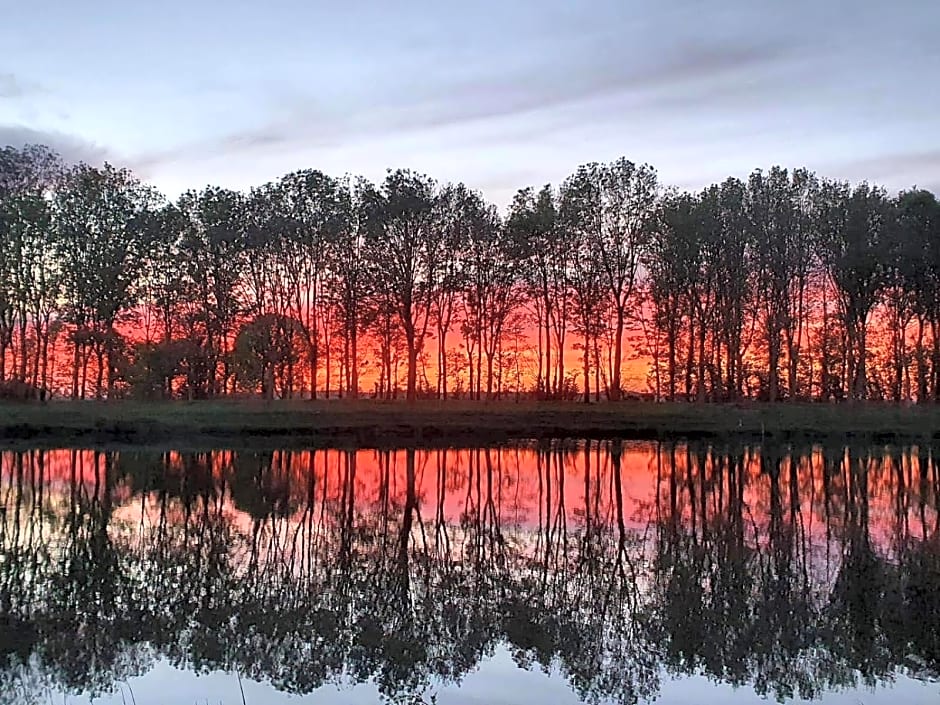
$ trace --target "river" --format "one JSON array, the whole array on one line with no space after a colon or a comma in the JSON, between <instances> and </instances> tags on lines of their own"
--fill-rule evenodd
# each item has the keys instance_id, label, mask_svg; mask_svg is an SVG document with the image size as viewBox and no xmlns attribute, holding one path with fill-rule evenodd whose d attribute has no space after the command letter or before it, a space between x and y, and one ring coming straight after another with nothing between
<instances>
[{"instance_id":1,"label":"river","mask_svg":"<svg viewBox=\"0 0 940 705\"><path fill-rule=\"evenodd\" d=\"M940 703L940 468L930 447L678 444L561 441L474 449L161 452L73 449L0 452L0 703L143 705L334 703L683 703L821 702L846 703Z\"/></svg>"}]
</instances>

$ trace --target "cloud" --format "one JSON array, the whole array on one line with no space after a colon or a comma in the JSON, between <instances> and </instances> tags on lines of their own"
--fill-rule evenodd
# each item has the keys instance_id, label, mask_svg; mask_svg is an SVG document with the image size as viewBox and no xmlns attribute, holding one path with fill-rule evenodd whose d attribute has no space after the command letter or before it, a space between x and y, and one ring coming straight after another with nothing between
<instances>
[{"instance_id":1,"label":"cloud","mask_svg":"<svg viewBox=\"0 0 940 705\"><path fill-rule=\"evenodd\" d=\"M907 175L913 173L935 173L940 170L940 149L933 148L917 151L900 152L888 154L883 154L868 158L843 161L831 166L843 172L862 174L867 174L870 178L875 177L884 178Z\"/></svg>"},{"instance_id":2,"label":"cloud","mask_svg":"<svg viewBox=\"0 0 940 705\"><path fill-rule=\"evenodd\" d=\"M929 149L882 154L867 158L837 161L826 165L824 174L855 182L863 180L885 186L890 190L903 190L916 187L938 192L940 185L937 180L937 175L940 171L940 149L933 148Z\"/></svg>"},{"instance_id":3,"label":"cloud","mask_svg":"<svg viewBox=\"0 0 940 705\"><path fill-rule=\"evenodd\" d=\"M227 155L331 147L344 143L412 134L430 130L461 130L497 122L506 130L513 131L512 118L539 116L538 132L585 122L585 110L589 120L605 120L614 108L593 112L592 103L618 100L637 115L733 98L772 94L764 83L752 79L778 66L794 53L794 43L771 40L722 44L685 43L638 61L612 40L594 36L600 46L568 47L569 56L541 57L514 65L497 63L464 70L463 76L438 75L433 80L397 82L358 91L353 85L338 105L297 90L268 97L268 119L255 126L170 149L138 155L134 163L144 168L182 161L202 161Z\"/></svg>"},{"instance_id":4,"label":"cloud","mask_svg":"<svg viewBox=\"0 0 940 705\"><path fill-rule=\"evenodd\" d=\"M22 98L42 91L42 87L38 84L22 80L13 73L0 71L0 98L9 99L13 99Z\"/></svg>"},{"instance_id":5,"label":"cloud","mask_svg":"<svg viewBox=\"0 0 940 705\"><path fill-rule=\"evenodd\" d=\"M7 146L18 148L31 144L44 145L50 148L59 154L65 163L72 164L83 162L91 164L99 164L106 160L113 160L114 156L107 148L84 139L78 136L56 131L47 131L16 125L0 125L0 147Z\"/></svg>"}]
</instances>

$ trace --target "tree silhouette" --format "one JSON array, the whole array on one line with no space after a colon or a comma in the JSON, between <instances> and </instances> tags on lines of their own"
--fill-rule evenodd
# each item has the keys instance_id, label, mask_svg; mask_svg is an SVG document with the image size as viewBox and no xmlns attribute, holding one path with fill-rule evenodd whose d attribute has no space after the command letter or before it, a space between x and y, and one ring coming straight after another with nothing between
<instances>
[{"instance_id":1,"label":"tree silhouette","mask_svg":"<svg viewBox=\"0 0 940 705\"><path fill-rule=\"evenodd\" d=\"M260 376L236 378L234 354L238 334L260 316L300 322L276 397L317 397L324 393L357 396L370 385L378 396L497 398L509 392L541 398L623 398L625 390L690 401L874 399L940 401L940 207L932 193L916 189L892 196L876 185L834 182L801 168L755 170L745 182L732 178L693 193L662 187L653 168L624 159L582 165L556 187L521 188L504 214L465 184L440 184L431 177L404 169L391 170L380 185L352 175L337 179L312 168L296 171L244 193L210 186L168 202L127 170L83 165L66 168L48 148L34 146L0 151L0 397L74 397L206 398L253 392L271 397L273 386ZM179 364L156 365L154 345L178 355Z\"/></svg>"}]
</instances>

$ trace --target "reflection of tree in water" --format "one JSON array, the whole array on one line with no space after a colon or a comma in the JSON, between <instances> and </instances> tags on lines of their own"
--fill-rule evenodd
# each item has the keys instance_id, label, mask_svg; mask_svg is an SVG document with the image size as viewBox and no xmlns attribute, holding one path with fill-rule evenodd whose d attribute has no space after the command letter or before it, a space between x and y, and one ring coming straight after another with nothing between
<instances>
[{"instance_id":1,"label":"reflection of tree in water","mask_svg":"<svg viewBox=\"0 0 940 705\"><path fill-rule=\"evenodd\" d=\"M0 702L41 701L47 689L99 692L148 669L157 657L196 671L230 670L299 694L326 684L374 681L389 700L414 698L441 683L458 682L503 644L521 666L559 670L584 700L642 701L657 695L661 672L699 674L782 698L889 679L900 670L925 678L940 673L940 562L937 467L927 450L881 454L856 449L726 448L663 445L649 454L651 498L638 504L628 496L626 445L595 443L527 449L375 453L377 491L367 489L358 452L153 454L71 453L66 481L51 482L45 452L3 454L2 502L5 509L0 535ZM871 501L890 497L891 517L873 522Z\"/></svg>"},{"instance_id":2,"label":"reflection of tree in water","mask_svg":"<svg viewBox=\"0 0 940 705\"><path fill-rule=\"evenodd\" d=\"M751 683L758 692L779 697L818 697L826 690L889 679L903 666L923 675L935 675L940 667L936 637L940 624L940 577L934 525L932 547L903 533L905 546L914 540L913 551L903 550L891 561L873 544L868 507L871 495L866 481L883 465L883 458L857 451L825 453L819 469L828 549L836 552L834 579L819 574L829 563L815 560L814 536L808 531L812 510L805 498L821 488L801 486L800 464L809 462L807 455L767 446L756 456L766 485L766 513L759 517L744 501L742 453L712 454L668 447L660 450L663 472L652 609L667 667L675 673L703 672L716 679L735 684ZM920 512L936 499L936 466L921 463ZM909 516L908 498L898 500L894 527L903 531ZM933 565L932 576L920 566ZM904 599L905 591L919 600ZM924 484L932 474L933 487ZM828 515L837 508L841 516Z\"/></svg>"},{"instance_id":3,"label":"reflection of tree in water","mask_svg":"<svg viewBox=\"0 0 940 705\"><path fill-rule=\"evenodd\" d=\"M44 684L51 680L64 689L94 691L111 688L115 678L125 678L146 671L147 652L140 640L137 615L126 597L133 581L128 573L129 565L107 531L112 509L114 473L112 456L97 453L89 457L71 453L70 468L73 478L79 471L79 464L93 463L97 481L91 485L70 482L64 512L55 512L45 491L43 454L27 452L13 457L13 473L5 480L4 495L6 515L0 535L1 624L8 627L2 641L13 646L19 658L9 658L11 669L0 675L0 691L14 702L24 701L26 682ZM22 653L21 634L37 660L54 666L46 673L27 673L21 666L31 663Z\"/></svg>"},{"instance_id":4,"label":"reflection of tree in water","mask_svg":"<svg viewBox=\"0 0 940 705\"><path fill-rule=\"evenodd\" d=\"M654 574L655 594L651 602L652 621L661 637L665 664L674 673L700 672L735 685L751 683L760 694L772 692L779 697L812 696L830 685L812 658L818 646L805 547L799 493L792 493L786 507L783 492L796 484L796 457L781 456L779 449L767 448L758 457L762 477L767 480L769 512L760 528L744 496L745 471L743 453L709 454L703 449L666 447L660 453L663 475Z\"/></svg>"}]
</instances>

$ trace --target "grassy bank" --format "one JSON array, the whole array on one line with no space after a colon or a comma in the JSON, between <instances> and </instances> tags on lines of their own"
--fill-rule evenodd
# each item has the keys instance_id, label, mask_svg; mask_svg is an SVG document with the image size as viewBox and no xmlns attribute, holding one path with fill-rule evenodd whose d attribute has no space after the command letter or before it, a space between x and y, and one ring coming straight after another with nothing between
<instances>
[{"instance_id":1,"label":"grassy bank","mask_svg":"<svg viewBox=\"0 0 940 705\"><path fill-rule=\"evenodd\" d=\"M940 408L931 406L788 404L697 405L632 402L612 404L477 402L424 402L328 401L308 402L215 401L209 402L56 402L45 404L0 403L0 444L41 446L141 444L171 447L317 446L338 445L395 446L402 445L470 445L520 439L571 438L684 439L864 439L881 442L940 439Z\"/></svg>"}]
</instances>

